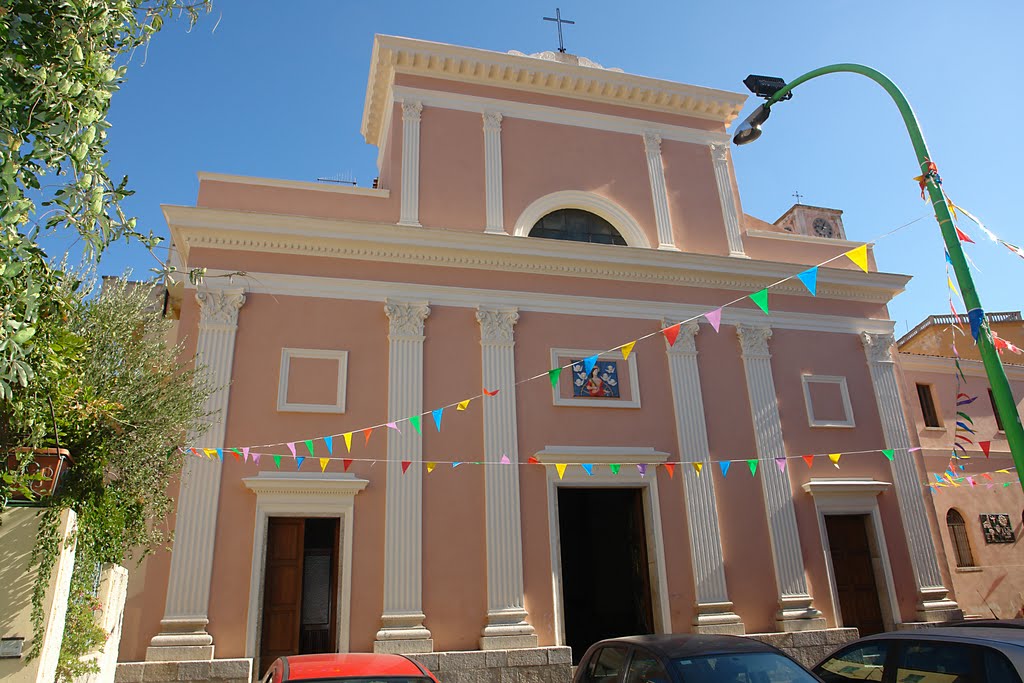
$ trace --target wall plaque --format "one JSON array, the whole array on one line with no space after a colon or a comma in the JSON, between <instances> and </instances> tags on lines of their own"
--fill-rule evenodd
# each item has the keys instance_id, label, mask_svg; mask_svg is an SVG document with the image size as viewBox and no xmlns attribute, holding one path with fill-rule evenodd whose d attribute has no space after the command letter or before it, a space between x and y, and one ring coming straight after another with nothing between
<instances>
[{"instance_id":1,"label":"wall plaque","mask_svg":"<svg viewBox=\"0 0 1024 683\"><path fill-rule=\"evenodd\" d=\"M1008 514L980 514L980 520L986 544L1001 543L1014 543L1015 537L1012 525Z\"/></svg>"}]
</instances>

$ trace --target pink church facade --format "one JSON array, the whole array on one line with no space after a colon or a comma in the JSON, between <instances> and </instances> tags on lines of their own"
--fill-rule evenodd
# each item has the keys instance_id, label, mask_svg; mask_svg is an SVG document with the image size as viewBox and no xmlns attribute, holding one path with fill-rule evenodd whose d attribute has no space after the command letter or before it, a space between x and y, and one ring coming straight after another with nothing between
<instances>
[{"instance_id":1,"label":"pink church facade","mask_svg":"<svg viewBox=\"0 0 1024 683\"><path fill-rule=\"evenodd\" d=\"M214 422L195 446L221 450L222 458L188 458L178 490L174 549L151 556L131 578L120 657L123 662L249 659L257 676L263 659L292 650L438 652L580 647L614 631L771 633L859 627L871 631L957 616L933 511L922 495L923 472L902 405L887 304L908 278L859 268L844 256L819 269L815 297L795 278L771 288L768 316L744 297L859 245L845 239L839 212L799 206L772 225L742 212L726 130L745 102L743 95L621 73L571 56L506 54L378 35L365 100L363 135L379 149L379 180L372 189L201 173L197 205L164 207L182 267L207 269L202 285L180 287L179 337L222 387L211 401ZM530 236L535 229L572 230L583 220L591 242ZM871 569L867 588L850 580L845 566L858 558ZM716 331L702 315L732 301ZM673 345L657 331L683 321ZM596 355L596 375L576 368ZM835 468L828 453L846 453Z\"/></svg>"}]
</instances>

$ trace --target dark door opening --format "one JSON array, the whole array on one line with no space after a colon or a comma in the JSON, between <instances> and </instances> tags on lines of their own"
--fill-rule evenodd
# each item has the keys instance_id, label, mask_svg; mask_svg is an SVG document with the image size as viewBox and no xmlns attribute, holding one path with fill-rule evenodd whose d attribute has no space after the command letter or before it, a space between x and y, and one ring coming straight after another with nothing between
<instances>
[{"instance_id":1,"label":"dark door opening","mask_svg":"<svg viewBox=\"0 0 1024 683\"><path fill-rule=\"evenodd\" d=\"M264 673L278 656L334 652L336 639L337 618L335 606L337 601L339 524L338 518L285 518L269 518L268 525L260 653L260 676Z\"/></svg>"},{"instance_id":2,"label":"dark door opening","mask_svg":"<svg viewBox=\"0 0 1024 683\"><path fill-rule=\"evenodd\" d=\"M885 631L867 525L870 519L865 515L825 515L825 522L836 587L837 607L841 614L843 627L858 627L861 637Z\"/></svg>"},{"instance_id":3,"label":"dark door opening","mask_svg":"<svg viewBox=\"0 0 1024 683\"><path fill-rule=\"evenodd\" d=\"M654 628L646 529L641 489L623 488L602 489L592 488L558 488L558 507L562 596L566 642L572 649L573 663L577 664L589 646L602 639L621 636L653 633Z\"/></svg>"}]
</instances>

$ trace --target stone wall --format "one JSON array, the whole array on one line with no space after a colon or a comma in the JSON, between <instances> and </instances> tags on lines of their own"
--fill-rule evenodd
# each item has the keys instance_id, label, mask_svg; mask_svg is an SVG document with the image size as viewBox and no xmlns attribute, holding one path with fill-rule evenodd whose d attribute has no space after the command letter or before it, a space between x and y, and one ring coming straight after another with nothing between
<instances>
[{"instance_id":1,"label":"stone wall","mask_svg":"<svg viewBox=\"0 0 1024 683\"><path fill-rule=\"evenodd\" d=\"M433 673L443 683L570 683L572 674L571 659L571 649L567 647L541 647L528 649L476 651L458 651L410 655Z\"/></svg>"},{"instance_id":2,"label":"stone wall","mask_svg":"<svg viewBox=\"0 0 1024 683\"><path fill-rule=\"evenodd\" d=\"M806 667L811 667L840 647L859 638L859 634L857 628L837 628L832 629L797 632L749 634L747 636L778 648Z\"/></svg>"},{"instance_id":3,"label":"stone wall","mask_svg":"<svg viewBox=\"0 0 1024 683\"><path fill-rule=\"evenodd\" d=\"M153 661L118 663L114 681L118 683L166 683L188 681L201 681L221 683L250 683L252 675L252 661L248 659L218 659L202 661L163 662Z\"/></svg>"}]
</instances>

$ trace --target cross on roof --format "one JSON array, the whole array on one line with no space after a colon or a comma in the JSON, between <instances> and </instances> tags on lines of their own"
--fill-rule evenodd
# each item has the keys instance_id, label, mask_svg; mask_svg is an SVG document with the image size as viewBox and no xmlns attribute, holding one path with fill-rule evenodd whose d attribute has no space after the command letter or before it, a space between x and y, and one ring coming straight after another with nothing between
<instances>
[{"instance_id":1,"label":"cross on roof","mask_svg":"<svg viewBox=\"0 0 1024 683\"><path fill-rule=\"evenodd\" d=\"M560 8L556 8L556 18L546 17L542 18L547 21L556 22L559 42L559 53L565 53L562 30L562 24L567 24L574 25L575 21L565 20L560 17Z\"/></svg>"},{"instance_id":2,"label":"cross on roof","mask_svg":"<svg viewBox=\"0 0 1024 683\"><path fill-rule=\"evenodd\" d=\"M796 204L801 204L801 200L804 196L797 190L791 195L796 198Z\"/></svg>"}]
</instances>

